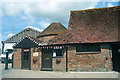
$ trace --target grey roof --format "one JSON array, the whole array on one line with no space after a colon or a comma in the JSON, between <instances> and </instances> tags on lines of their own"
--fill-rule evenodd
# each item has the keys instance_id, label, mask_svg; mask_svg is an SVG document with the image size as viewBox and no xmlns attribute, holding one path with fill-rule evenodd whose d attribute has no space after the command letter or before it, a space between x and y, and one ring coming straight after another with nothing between
<instances>
[{"instance_id":1,"label":"grey roof","mask_svg":"<svg viewBox=\"0 0 120 80\"><path fill-rule=\"evenodd\" d=\"M4 41L7 42L18 42L19 40L27 35L28 35L35 38L40 34L40 31L30 28L27 28L18 33L14 35L6 40Z\"/></svg>"}]
</instances>

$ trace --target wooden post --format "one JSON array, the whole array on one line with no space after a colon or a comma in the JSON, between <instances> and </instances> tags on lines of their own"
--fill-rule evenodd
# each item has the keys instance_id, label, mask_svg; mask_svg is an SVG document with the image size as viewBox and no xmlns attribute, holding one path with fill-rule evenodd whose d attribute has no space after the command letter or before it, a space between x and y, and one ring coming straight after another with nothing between
<instances>
[{"instance_id":1,"label":"wooden post","mask_svg":"<svg viewBox=\"0 0 120 80\"><path fill-rule=\"evenodd\" d=\"M12 67L13 69L13 64L14 54L12 56Z\"/></svg>"}]
</instances>

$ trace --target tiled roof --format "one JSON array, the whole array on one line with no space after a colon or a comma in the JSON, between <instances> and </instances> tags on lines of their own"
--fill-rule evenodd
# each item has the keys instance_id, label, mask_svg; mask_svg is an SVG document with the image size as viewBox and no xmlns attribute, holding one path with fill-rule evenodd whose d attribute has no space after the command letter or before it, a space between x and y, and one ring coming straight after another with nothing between
<instances>
[{"instance_id":1,"label":"tiled roof","mask_svg":"<svg viewBox=\"0 0 120 80\"><path fill-rule=\"evenodd\" d=\"M61 23L57 22L54 22L48 26L44 31L40 33L37 37L38 38L45 35L55 34L59 34L65 31L66 30L67 30Z\"/></svg>"},{"instance_id":2,"label":"tiled roof","mask_svg":"<svg viewBox=\"0 0 120 80\"><path fill-rule=\"evenodd\" d=\"M61 44L78 43L87 43L104 42L111 42L120 41L120 27L118 23L120 22L118 22L120 18L120 6L117 6L115 7L100 8L84 10L76 11L71 11L71 14L69 24L68 30L62 34L58 35L51 40L50 39L49 44Z\"/></svg>"},{"instance_id":3,"label":"tiled roof","mask_svg":"<svg viewBox=\"0 0 120 80\"><path fill-rule=\"evenodd\" d=\"M33 27L36 29L34 29L29 27L25 29L16 34L12 36L6 40L4 41L7 42L18 42L19 40L27 35L29 35L35 38L36 38L37 35L41 33L40 32L39 30L35 30L38 28ZM37 33L34 35L32 34Z\"/></svg>"}]
</instances>

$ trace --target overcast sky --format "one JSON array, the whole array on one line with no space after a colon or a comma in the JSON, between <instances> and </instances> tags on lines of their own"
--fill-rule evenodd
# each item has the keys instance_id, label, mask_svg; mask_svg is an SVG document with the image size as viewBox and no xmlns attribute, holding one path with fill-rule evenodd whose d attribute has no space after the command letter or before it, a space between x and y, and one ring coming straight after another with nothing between
<instances>
[{"instance_id":1,"label":"overcast sky","mask_svg":"<svg viewBox=\"0 0 120 80\"><path fill-rule=\"evenodd\" d=\"M14 34L16 34L21 31L25 29L26 27L30 26L38 28L42 31L43 30L50 24L53 22L59 22L63 24L67 29L68 27L68 26L70 15L70 11L73 10L79 10L95 8L107 7L118 6L118 1L120 1L120 0L106 0L108 1L102 0L104 1L100 0L64 0L36 0L36 3L35 0L3 0L1 4L0 5L0 18L2 19L2 23L1 21L0 24L3 24L0 27L1 32L0 35L0 39L2 35L2 39L0 40L5 40L12 35L12 30L14 25Z\"/></svg>"}]
</instances>

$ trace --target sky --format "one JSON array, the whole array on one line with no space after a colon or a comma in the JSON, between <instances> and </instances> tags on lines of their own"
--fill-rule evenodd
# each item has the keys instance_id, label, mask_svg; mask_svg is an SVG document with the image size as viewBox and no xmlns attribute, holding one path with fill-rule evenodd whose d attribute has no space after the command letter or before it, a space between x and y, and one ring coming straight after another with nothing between
<instances>
[{"instance_id":1,"label":"sky","mask_svg":"<svg viewBox=\"0 0 120 80\"><path fill-rule=\"evenodd\" d=\"M80 10L96 8L109 7L118 6L118 1L120 1L120 0L101 0L35 0L2 0L2 3L0 3L0 25L0 41L4 41L5 40L13 35L13 25L14 27L14 34L16 34L23 30L29 26L37 28L39 28L41 32L42 31L49 25L53 22L59 22L65 26L67 29L68 27L70 16L70 11L76 10Z\"/></svg>"}]
</instances>

